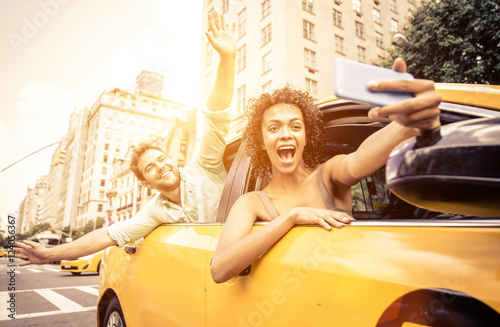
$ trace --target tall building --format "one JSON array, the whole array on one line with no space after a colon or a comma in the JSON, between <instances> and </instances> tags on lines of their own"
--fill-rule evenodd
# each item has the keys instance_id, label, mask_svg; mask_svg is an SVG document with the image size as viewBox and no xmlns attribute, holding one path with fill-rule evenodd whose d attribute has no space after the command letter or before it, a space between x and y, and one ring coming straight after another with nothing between
<instances>
[{"instance_id":1,"label":"tall building","mask_svg":"<svg viewBox=\"0 0 500 327\"><path fill-rule=\"evenodd\" d=\"M68 131L54 152L52 158L51 163L47 177L47 192L42 201L40 212L40 219L41 223L50 223L51 227L57 230L61 230L66 226L72 225L73 221L75 220L83 166L84 148L86 142L87 132L87 123L88 109L75 109L70 116Z\"/></svg>"},{"instance_id":2,"label":"tall building","mask_svg":"<svg viewBox=\"0 0 500 327\"><path fill-rule=\"evenodd\" d=\"M61 159L64 151L59 143L52 156L48 175L47 176L47 191L42 200L40 211L40 223L48 223L54 228L58 219L58 210L62 203L60 203L60 195L62 187L63 163Z\"/></svg>"},{"instance_id":3,"label":"tall building","mask_svg":"<svg viewBox=\"0 0 500 327\"><path fill-rule=\"evenodd\" d=\"M89 111L86 107L78 110L74 110L71 115L68 130L61 142L61 151L59 160L62 166L62 180L59 198L57 220L54 227L59 230L67 226L72 226L76 224L77 209L79 197L80 187L82 179L85 150L85 146L87 141L87 131L88 127L87 122Z\"/></svg>"},{"instance_id":4,"label":"tall building","mask_svg":"<svg viewBox=\"0 0 500 327\"><path fill-rule=\"evenodd\" d=\"M392 46L392 37L405 23L410 12L420 4L420 0L391 0L387 1L371 0L261 0L257 1L243 0L204 0L203 31L208 29L207 13L216 10L224 15L227 22L236 22L237 54L234 117L231 133L238 133L243 127L244 123L242 117L248 99L288 84L297 89L309 91L312 96L319 99L332 95L333 83L333 63L335 59L342 58L369 63L386 53L386 49ZM205 36L202 43L200 86L200 96L205 97L209 91L215 77L218 58Z\"/></svg>"},{"instance_id":5,"label":"tall building","mask_svg":"<svg viewBox=\"0 0 500 327\"><path fill-rule=\"evenodd\" d=\"M90 110L87 121L88 129L82 181L80 189L76 228L81 228L91 221L95 222L98 217L106 218L109 205L107 191L112 188L110 180L113 174L113 164L116 159L123 159L130 146L148 138L175 120L187 122L188 113L194 109L190 106L166 99L161 96L161 90L163 83L163 76L150 72L142 72L137 79L136 92L132 94L122 90L116 89L109 92L103 92Z\"/></svg>"},{"instance_id":6,"label":"tall building","mask_svg":"<svg viewBox=\"0 0 500 327\"><path fill-rule=\"evenodd\" d=\"M27 196L28 195L26 195L20 203L17 211L16 232L16 233L20 234L24 233L24 229L23 229L26 219L26 204ZM27 193L27 194L30 192L30 188L28 186Z\"/></svg>"},{"instance_id":7,"label":"tall building","mask_svg":"<svg viewBox=\"0 0 500 327\"><path fill-rule=\"evenodd\" d=\"M48 190L47 176L42 176L36 180L34 188L28 187L26 195L19 207L18 220L18 232L23 234L29 231L32 227L41 223L41 210L44 198Z\"/></svg>"}]
</instances>

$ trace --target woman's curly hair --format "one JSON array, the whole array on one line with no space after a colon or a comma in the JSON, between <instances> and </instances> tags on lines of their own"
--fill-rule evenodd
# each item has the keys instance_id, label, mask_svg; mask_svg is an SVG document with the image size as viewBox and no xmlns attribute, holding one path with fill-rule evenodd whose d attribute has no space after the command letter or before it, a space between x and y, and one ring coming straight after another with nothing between
<instances>
[{"instance_id":1,"label":"woman's curly hair","mask_svg":"<svg viewBox=\"0 0 500 327\"><path fill-rule=\"evenodd\" d=\"M304 119L306 136L307 141L303 154L303 159L307 167L314 167L320 163L321 157L320 153L325 143L324 138L324 125L321 112L314 102L314 99L306 92L295 90L288 86L286 86L269 93L264 93L259 98L250 99L246 114L247 114L248 123L243 133L243 141L246 142L246 152L250 159L253 169L254 176L263 176L271 173L272 164L265 149L263 149L263 139L261 129L264 111L271 106L280 103L284 103L296 106L301 110Z\"/></svg>"}]
</instances>

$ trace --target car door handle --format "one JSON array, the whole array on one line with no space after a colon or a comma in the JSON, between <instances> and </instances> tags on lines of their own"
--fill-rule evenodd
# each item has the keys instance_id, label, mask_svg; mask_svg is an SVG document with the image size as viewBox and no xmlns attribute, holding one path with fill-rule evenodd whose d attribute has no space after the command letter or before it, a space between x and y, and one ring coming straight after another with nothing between
<instances>
[{"instance_id":1,"label":"car door handle","mask_svg":"<svg viewBox=\"0 0 500 327\"><path fill-rule=\"evenodd\" d=\"M124 247L124 251L129 254L135 254L137 249L137 248L134 244L133 246L125 245Z\"/></svg>"},{"instance_id":2,"label":"car door handle","mask_svg":"<svg viewBox=\"0 0 500 327\"><path fill-rule=\"evenodd\" d=\"M250 265L238 274L240 275L238 276L246 276L250 274L251 270L251 265Z\"/></svg>"}]
</instances>

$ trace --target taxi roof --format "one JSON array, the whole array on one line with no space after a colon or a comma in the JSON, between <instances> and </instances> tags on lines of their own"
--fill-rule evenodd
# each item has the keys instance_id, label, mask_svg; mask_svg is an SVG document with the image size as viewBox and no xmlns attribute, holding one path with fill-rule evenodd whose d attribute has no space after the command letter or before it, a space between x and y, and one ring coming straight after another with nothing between
<instances>
[{"instance_id":1,"label":"taxi roof","mask_svg":"<svg viewBox=\"0 0 500 327\"><path fill-rule=\"evenodd\" d=\"M500 86L496 85L474 84L443 83L442 83L435 83L436 90L442 97L444 102L474 106L496 110L500 111ZM319 105L339 99L335 96L331 96L326 98L318 100L317 103Z\"/></svg>"}]
</instances>

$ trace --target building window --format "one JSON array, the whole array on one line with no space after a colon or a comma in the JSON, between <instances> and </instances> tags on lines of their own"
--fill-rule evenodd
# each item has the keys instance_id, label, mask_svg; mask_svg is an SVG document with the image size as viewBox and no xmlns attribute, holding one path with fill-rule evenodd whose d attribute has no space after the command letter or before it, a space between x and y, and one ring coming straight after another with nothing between
<instances>
[{"instance_id":1,"label":"building window","mask_svg":"<svg viewBox=\"0 0 500 327\"><path fill-rule=\"evenodd\" d=\"M381 33L377 32L376 33L376 43L377 47L382 48L383 48L383 35Z\"/></svg>"},{"instance_id":2,"label":"building window","mask_svg":"<svg viewBox=\"0 0 500 327\"><path fill-rule=\"evenodd\" d=\"M110 144L106 143L105 144L104 150L109 150L109 145Z\"/></svg>"},{"instance_id":3,"label":"building window","mask_svg":"<svg viewBox=\"0 0 500 327\"><path fill-rule=\"evenodd\" d=\"M303 20L303 37L312 40L314 40L315 35L314 32L314 24L311 23L305 20Z\"/></svg>"},{"instance_id":4,"label":"building window","mask_svg":"<svg viewBox=\"0 0 500 327\"><path fill-rule=\"evenodd\" d=\"M302 9L308 12L313 13L313 6L314 0L302 0Z\"/></svg>"},{"instance_id":5,"label":"building window","mask_svg":"<svg viewBox=\"0 0 500 327\"><path fill-rule=\"evenodd\" d=\"M344 54L344 45L343 47L344 40L343 38L337 35L335 35L335 51L339 53Z\"/></svg>"},{"instance_id":6,"label":"building window","mask_svg":"<svg viewBox=\"0 0 500 327\"><path fill-rule=\"evenodd\" d=\"M264 74L269 71L271 70L272 56L272 52L270 52L268 53L262 57L262 61L263 73Z\"/></svg>"},{"instance_id":7,"label":"building window","mask_svg":"<svg viewBox=\"0 0 500 327\"><path fill-rule=\"evenodd\" d=\"M108 155L106 154L104 154L103 158L103 162L106 163L108 162Z\"/></svg>"},{"instance_id":8,"label":"building window","mask_svg":"<svg viewBox=\"0 0 500 327\"><path fill-rule=\"evenodd\" d=\"M317 81L311 80L313 79L306 78L306 90L313 98L317 98Z\"/></svg>"},{"instance_id":9,"label":"building window","mask_svg":"<svg viewBox=\"0 0 500 327\"><path fill-rule=\"evenodd\" d=\"M272 82L270 81L268 82L263 85L262 86L262 92L265 93L270 93L271 91L271 86Z\"/></svg>"},{"instance_id":10,"label":"building window","mask_svg":"<svg viewBox=\"0 0 500 327\"><path fill-rule=\"evenodd\" d=\"M115 149L116 154L119 154L120 152L120 147L118 144ZM145 127L142 127L142 134L145 134Z\"/></svg>"},{"instance_id":11,"label":"building window","mask_svg":"<svg viewBox=\"0 0 500 327\"><path fill-rule=\"evenodd\" d=\"M102 175L106 175L107 173L107 167L102 167L102 172L101 173Z\"/></svg>"},{"instance_id":12,"label":"building window","mask_svg":"<svg viewBox=\"0 0 500 327\"><path fill-rule=\"evenodd\" d=\"M185 140L181 140L180 143L180 151L182 152L186 152L186 148L187 142Z\"/></svg>"},{"instance_id":13,"label":"building window","mask_svg":"<svg viewBox=\"0 0 500 327\"><path fill-rule=\"evenodd\" d=\"M105 137L106 139L110 139L111 137L111 132L110 131L106 131Z\"/></svg>"},{"instance_id":14,"label":"building window","mask_svg":"<svg viewBox=\"0 0 500 327\"><path fill-rule=\"evenodd\" d=\"M313 51L306 48L304 50L305 66L312 69L316 69L316 52Z\"/></svg>"},{"instance_id":15,"label":"building window","mask_svg":"<svg viewBox=\"0 0 500 327\"><path fill-rule=\"evenodd\" d=\"M364 39L364 28L362 23L357 21L355 22L356 28L356 36L362 39Z\"/></svg>"},{"instance_id":16,"label":"building window","mask_svg":"<svg viewBox=\"0 0 500 327\"><path fill-rule=\"evenodd\" d=\"M394 19L391 19L391 31L395 33L398 32L399 28L398 27L398 21Z\"/></svg>"},{"instance_id":17,"label":"building window","mask_svg":"<svg viewBox=\"0 0 500 327\"><path fill-rule=\"evenodd\" d=\"M103 210L103 204L98 204L98 212L102 212Z\"/></svg>"},{"instance_id":18,"label":"building window","mask_svg":"<svg viewBox=\"0 0 500 327\"><path fill-rule=\"evenodd\" d=\"M246 35L246 19L247 21L246 14L246 8L244 8L238 15L238 20L237 18L238 26L238 38L242 37L242 36Z\"/></svg>"},{"instance_id":19,"label":"building window","mask_svg":"<svg viewBox=\"0 0 500 327\"><path fill-rule=\"evenodd\" d=\"M271 41L272 34L271 33L271 24L268 24L267 26L263 28L261 32L262 36L262 46L266 44Z\"/></svg>"},{"instance_id":20,"label":"building window","mask_svg":"<svg viewBox=\"0 0 500 327\"><path fill-rule=\"evenodd\" d=\"M101 185L101 187L105 187L105 179L101 179L100 187Z\"/></svg>"},{"instance_id":21,"label":"building window","mask_svg":"<svg viewBox=\"0 0 500 327\"><path fill-rule=\"evenodd\" d=\"M238 111L237 116L242 116L246 109L246 85L244 85L237 89L238 103Z\"/></svg>"},{"instance_id":22,"label":"building window","mask_svg":"<svg viewBox=\"0 0 500 327\"><path fill-rule=\"evenodd\" d=\"M246 43L237 50L237 70L239 71L243 70L246 66Z\"/></svg>"},{"instance_id":23,"label":"building window","mask_svg":"<svg viewBox=\"0 0 500 327\"><path fill-rule=\"evenodd\" d=\"M373 14L373 21L378 24L381 24L380 19L380 11L377 9L373 8L372 12Z\"/></svg>"},{"instance_id":24,"label":"building window","mask_svg":"<svg viewBox=\"0 0 500 327\"><path fill-rule=\"evenodd\" d=\"M263 1L261 6L262 8L262 18L263 18L270 14L271 10L271 4L270 0L267 0Z\"/></svg>"},{"instance_id":25,"label":"building window","mask_svg":"<svg viewBox=\"0 0 500 327\"><path fill-rule=\"evenodd\" d=\"M397 12L396 1L397 0L389 0L389 6L390 10L391 10L395 12Z\"/></svg>"},{"instance_id":26,"label":"building window","mask_svg":"<svg viewBox=\"0 0 500 327\"><path fill-rule=\"evenodd\" d=\"M207 67L212 64L212 51L213 53L212 45L208 42L207 41L206 45L205 62L206 60L205 65Z\"/></svg>"},{"instance_id":27,"label":"building window","mask_svg":"<svg viewBox=\"0 0 500 327\"><path fill-rule=\"evenodd\" d=\"M116 133L117 139L117 141L121 141L122 137L122 134L120 133Z\"/></svg>"},{"instance_id":28,"label":"building window","mask_svg":"<svg viewBox=\"0 0 500 327\"><path fill-rule=\"evenodd\" d=\"M99 199L102 200L105 198L105 194L104 190L100 190L99 195Z\"/></svg>"},{"instance_id":29,"label":"building window","mask_svg":"<svg viewBox=\"0 0 500 327\"><path fill-rule=\"evenodd\" d=\"M361 13L361 0L353 0L353 10L357 12L357 13Z\"/></svg>"},{"instance_id":30,"label":"building window","mask_svg":"<svg viewBox=\"0 0 500 327\"><path fill-rule=\"evenodd\" d=\"M339 11L334 9L333 12L333 21L334 25L338 27L342 27L342 12Z\"/></svg>"},{"instance_id":31,"label":"building window","mask_svg":"<svg viewBox=\"0 0 500 327\"><path fill-rule=\"evenodd\" d=\"M359 46L357 47L358 53L358 61L364 63L366 60L366 49L363 47Z\"/></svg>"},{"instance_id":32,"label":"building window","mask_svg":"<svg viewBox=\"0 0 500 327\"><path fill-rule=\"evenodd\" d=\"M229 9L229 0L222 0L222 11L224 15Z\"/></svg>"}]
</instances>

